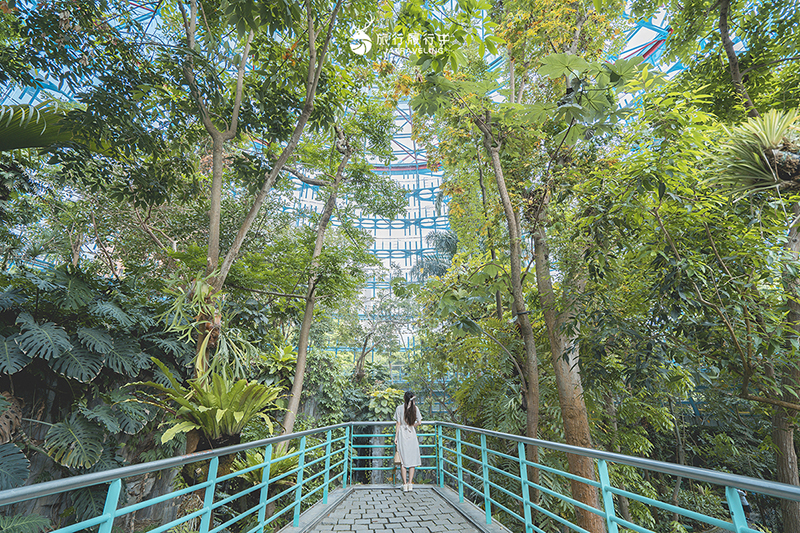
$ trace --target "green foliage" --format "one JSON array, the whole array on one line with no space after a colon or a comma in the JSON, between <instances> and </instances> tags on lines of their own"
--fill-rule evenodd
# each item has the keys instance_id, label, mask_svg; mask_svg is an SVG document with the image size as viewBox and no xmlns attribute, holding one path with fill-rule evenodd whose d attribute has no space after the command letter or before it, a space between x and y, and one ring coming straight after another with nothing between
<instances>
[{"instance_id":1,"label":"green foliage","mask_svg":"<svg viewBox=\"0 0 800 533\"><path fill-rule=\"evenodd\" d=\"M27 515L0 516L0 529L7 533L42 533L51 529L51 523L49 519L37 514L25 514Z\"/></svg>"},{"instance_id":2,"label":"green foliage","mask_svg":"<svg viewBox=\"0 0 800 533\"><path fill-rule=\"evenodd\" d=\"M373 391L370 395L369 409L374 420L391 420L398 405L403 404L403 391L395 389L390 387L382 390Z\"/></svg>"},{"instance_id":3,"label":"green foliage","mask_svg":"<svg viewBox=\"0 0 800 533\"><path fill-rule=\"evenodd\" d=\"M283 475L294 469L296 469L299 463L299 456L296 455L292 457L281 459L278 458L294 454L297 452L297 448L289 448L280 455L276 455L280 452L277 448L273 447L273 462L269 468L270 479L274 479ZM256 450L248 450L245 454L244 458L238 457L234 460L233 467L234 470L242 470L252 468L264 462L264 454ZM264 468L252 470L239 476L251 485L256 485L262 483L263 472ZM271 483L273 485L286 487L296 483L296 474L294 475L286 476L279 480Z\"/></svg>"},{"instance_id":4,"label":"green foliage","mask_svg":"<svg viewBox=\"0 0 800 533\"><path fill-rule=\"evenodd\" d=\"M30 357L40 357L48 361L57 358L63 353L72 349L69 337L65 330L52 322L37 323L29 313L20 313L17 318L17 323L21 325L21 332L16 341L21 350Z\"/></svg>"},{"instance_id":5,"label":"green foliage","mask_svg":"<svg viewBox=\"0 0 800 533\"><path fill-rule=\"evenodd\" d=\"M6 490L20 486L26 481L28 474L29 461L22 451L14 444L9 443L0 444L0 490Z\"/></svg>"},{"instance_id":6,"label":"green foliage","mask_svg":"<svg viewBox=\"0 0 800 533\"><path fill-rule=\"evenodd\" d=\"M737 196L774 191L778 192L782 189L796 189L800 174L800 141L794 125L800 117L797 110L782 112L773 109L761 116L749 119L746 123L732 129L724 128L728 138L726 143L718 149L715 159L716 164L719 168L718 174L709 178L709 182L718 184L730 190L732 195Z\"/></svg>"},{"instance_id":7,"label":"green foliage","mask_svg":"<svg viewBox=\"0 0 800 533\"><path fill-rule=\"evenodd\" d=\"M139 383L153 388L160 392L163 400L150 396L148 400L162 408L174 413L176 423L162 435L161 442L166 443L173 439L179 433L185 433L195 429L201 430L210 442L224 436L240 435L244 427L255 418L260 418L272 429L272 419L262 411L275 407L275 401L281 392L278 387L271 387L242 379L237 381L226 379L218 374L212 374L210 381L201 383L197 380L190 380L188 388L181 385L165 365L154 358L154 362L169 379L170 387L153 382ZM178 404L178 409L173 411L171 402Z\"/></svg>"},{"instance_id":8,"label":"green foliage","mask_svg":"<svg viewBox=\"0 0 800 533\"><path fill-rule=\"evenodd\" d=\"M26 366L30 362L32 358L20 349L17 340L19 334L13 334L7 338L0 336L0 372L7 374L14 374Z\"/></svg>"},{"instance_id":9,"label":"green foliage","mask_svg":"<svg viewBox=\"0 0 800 533\"><path fill-rule=\"evenodd\" d=\"M101 428L92 423L79 413L73 412L69 419L55 424L49 429L45 438L45 447L52 458L59 463L69 468L90 468L99 460L103 450L103 432Z\"/></svg>"}]
</instances>

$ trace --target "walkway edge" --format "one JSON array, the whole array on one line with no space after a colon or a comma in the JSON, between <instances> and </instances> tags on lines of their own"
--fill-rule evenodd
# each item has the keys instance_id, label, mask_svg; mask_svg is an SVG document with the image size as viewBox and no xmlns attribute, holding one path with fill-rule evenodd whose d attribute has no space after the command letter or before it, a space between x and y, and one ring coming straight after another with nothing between
<instances>
[{"instance_id":1,"label":"walkway edge","mask_svg":"<svg viewBox=\"0 0 800 533\"><path fill-rule=\"evenodd\" d=\"M346 488L340 487L329 492L328 497L328 503L324 504L320 501L313 505L300 515L299 524L296 528L290 524L279 530L278 533L303 533L312 529L324 518L331 512L355 490L352 485Z\"/></svg>"},{"instance_id":2,"label":"walkway edge","mask_svg":"<svg viewBox=\"0 0 800 533\"><path fill-rule=\"evenodd\" d=\"M458 494L449 487L445 486L427 485L461 514L466 519L479 530L483 533L511 533L511 531L496 520L492 520L492 524L486 524L485 513L473 503L467 499L463 502L459 501Z\"/></svg>"}]
</instances>

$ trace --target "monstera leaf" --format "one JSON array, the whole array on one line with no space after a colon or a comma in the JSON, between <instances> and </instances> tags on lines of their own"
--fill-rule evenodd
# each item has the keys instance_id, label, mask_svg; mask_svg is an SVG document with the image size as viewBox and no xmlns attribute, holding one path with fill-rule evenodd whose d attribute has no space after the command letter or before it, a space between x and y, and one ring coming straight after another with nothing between
<instances>
[{"instance_id":1,"label":"monstera leaf","mask_svg":"<svg viewBox=\"0 0 800 533\"><path fill-rule=\"evenodd\" d=\"M14 288L0 293L0 310L10 309L25 303L27 299L20 289Z\"/></svg>"},{"instance_id":2,"label":"monstera leaf","mask_svg":"<svg viewBox=\"0 0 800 533\"><path fill-rule=\"evenodd\" d=\"M104 505L108 489L106 485L100 486L93 486L80 489L71 493L71 497L75 511L76 519L80 521L99 516L103 514Z\"/></svg>"},{"instance_id":3,"label":"monstera leaf","mask_svg":"<svg viewBox=\"0 0 800 533\"><path fill-rule=\"evenodd\" d=\"M58 298L59 305L65 309L70 310L75 310L84 307L94 299L95 294L91 287L83 280L79 271L72 269L68 270L61 267L54 271L54 281L59 284L63 291L59 291L60 298Z\"/></svg>"},{"instance_id":4,"label":"monstera leaf","mask_svg":"<svg viewBox=\"0 0 800 533\"><path fill-rule=\"evenodd\" d=\"M116 415L121 428L124 433L132 435L137 433L154 417L155 409L151 406L147 404L143 404L134 398L119 391L115 391L111 394L111 398L116 400L113 406L113 410Z\"/></svg>"},{"instance_id":5,"label":"monstera leaf","mask_svg":"<svg viewBox=\"0 0 800 533\"><path fill-rule=\"evenodd\" d=\"M57 462L65 466L72 468L80 467L85 468L91 468L99 460L103 450L103 431L98 425L88 420L78 412L73 412L68 420L55 424L50 428L45 437L45 447L52 458Z\"/></svg>"},{"instance_id":6,"label":"monstera leaf","mask_svg":"<svg viewBox=\"0 0 800 533\"><path fill-rule=\"evenodd\" d=\"M76 342L74 347L70 350L63 353L58 357L51 361L51 366L53 370L69 378L72 378L85 383L91 382L99 373L103 365L103 355L90 351Z\"/></svg>"},{"instance_id":7,"label":"monstera leaf","mask_svg":"<svg viewBox=\"0 0 800 533\"><path fill-rule=\"evenodd\" d=\"M68 335L64 329L51 322L38 324L29 313L23 313L18 316L17 321L22 327L22 332L16 340L18 345L23 352L30 357L40 357L48 361L58 356L72 348Z\"/></svg>"},{"instance_id":8,"label":"monstera leaf","mask_svg":"<svg viewBox=\"0 0 800 533\"><path fill-rule=\"evenodd\" d=\"M4 533L40 533L51 530L51 525L50 520L37 514L24 514L5 517L0 515L0 530Z\"/></svg>"},{"instance_id":9,"label":"monstera leaf","mask_svg":"<svg viewBox=\"0 0 800 533\"><path fill-rule=\"evenodd\" d=\"M21 486L24 483L28 476L29 461L21 450L14 444L10 443L0 444L0 490L5 490Z\"/></svg>"},{"instance_id":10,"label":"monstera leaf","mask_svg":"<svg viewBox=\"0 0 800 533\"><path fill-rule=\"evenodd\" d=\"M116 372L128 376L137 376L140 370L149 366L147 358L143 353L140 346L136 340L129 337L113 339L113 348L106 355L105 364L110 368Z\"/></svg>"},{"instance_id":11,"label":"monstera leaf","mask_svg":"<svg viewBox=\"0 0 800 533\"><path fill-rule=\"evenodd\" d=\"M112 406L106 403L102 403L90 409L84 400L84 402L78 406L79 411L88 419L99 423L105 426L108 431L113 434L119 433L121 430L121 426L117 418L116 414L113 410Z\"/></svg>"},{"instance_id":12,"label":"monstera leaf","mask_svg":"<svg viewBox=\"0 0 800 533\"><path fill-rule=\"evenodd\" d=\"M104 355L109 353L113 348L113 339L107 330L96 328L79 327L77 331L77 337L84 346L93 351Z\"/></svg>"},{"instance_id":13,"label":"monstera leaf","mask_svg":"<svg viewBox=\"0 0 800 533\"><path fill-rule=\"evenodd\" d=\"M19 335L15 333L7 338L0 335L0 374L13 374L25 367L31 361L31 357L25 354L18 346L17 341Z\"/></svg>"},{"instance_id":14,"label":"monstera leaf","mask_svg":"<svg viewBox=\"0 0 800 533\"><path fill-rule=\"evenodd\" d=\"M90 305L89 308L90 313L99 318L104 319L111 319L118 323L121 327L126 328L134 324L133 318L122 310L121 308L112 302L106 301L97 301Z\"/></svg>"}]
</instances>

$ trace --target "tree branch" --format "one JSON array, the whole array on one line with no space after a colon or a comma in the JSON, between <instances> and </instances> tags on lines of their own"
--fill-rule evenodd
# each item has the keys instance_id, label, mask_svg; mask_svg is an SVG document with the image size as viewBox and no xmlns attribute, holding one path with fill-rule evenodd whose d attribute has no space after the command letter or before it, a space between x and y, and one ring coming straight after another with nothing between
<instances>
[{"instance_id":1,"label":"tree branch","mask_svg":"<svg viewBox=\"0 0 800 533\"><path fill-rule=\"evenodd\" d=\"M720 10L719 27L722 43L728 59L732 82L736 90L742 99L750 117L756 117L760 116L745 87L742 81L742 75L739 70L739 63L738 58L734 49L734 45L730 37L728 19L730 11L730 0L722 0L720 3Z\"/></svg>"},{"instance_id":2,"label":"tree branch","mask_svg":"<svg viewBox=\"0 0 800 533\"><path fill-rule=\"evenodd\" d=\"M314 186L330 186L330 183L326 181L313 178L307 176L295 168L284 165L283 169L298 178L302 182Z\"/></svg>"}]
</instances>

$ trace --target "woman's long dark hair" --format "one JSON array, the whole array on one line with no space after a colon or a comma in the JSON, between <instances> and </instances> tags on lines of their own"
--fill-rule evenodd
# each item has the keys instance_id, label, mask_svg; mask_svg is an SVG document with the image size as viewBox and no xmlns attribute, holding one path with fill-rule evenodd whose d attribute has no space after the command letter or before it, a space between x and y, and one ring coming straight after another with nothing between
<instances>
[{"instance_id":1,"label":"woman's long dark hair","mask_svg":"<svg viewBox=\"0 0 800 533\"><path fill-rule=\"evenodd\" d=\"M417 420L417 416L415 402L415 396L411 390L405 392L404 397L404 419L407 425L414 426Z\"/></svg>"}]
</instances>

